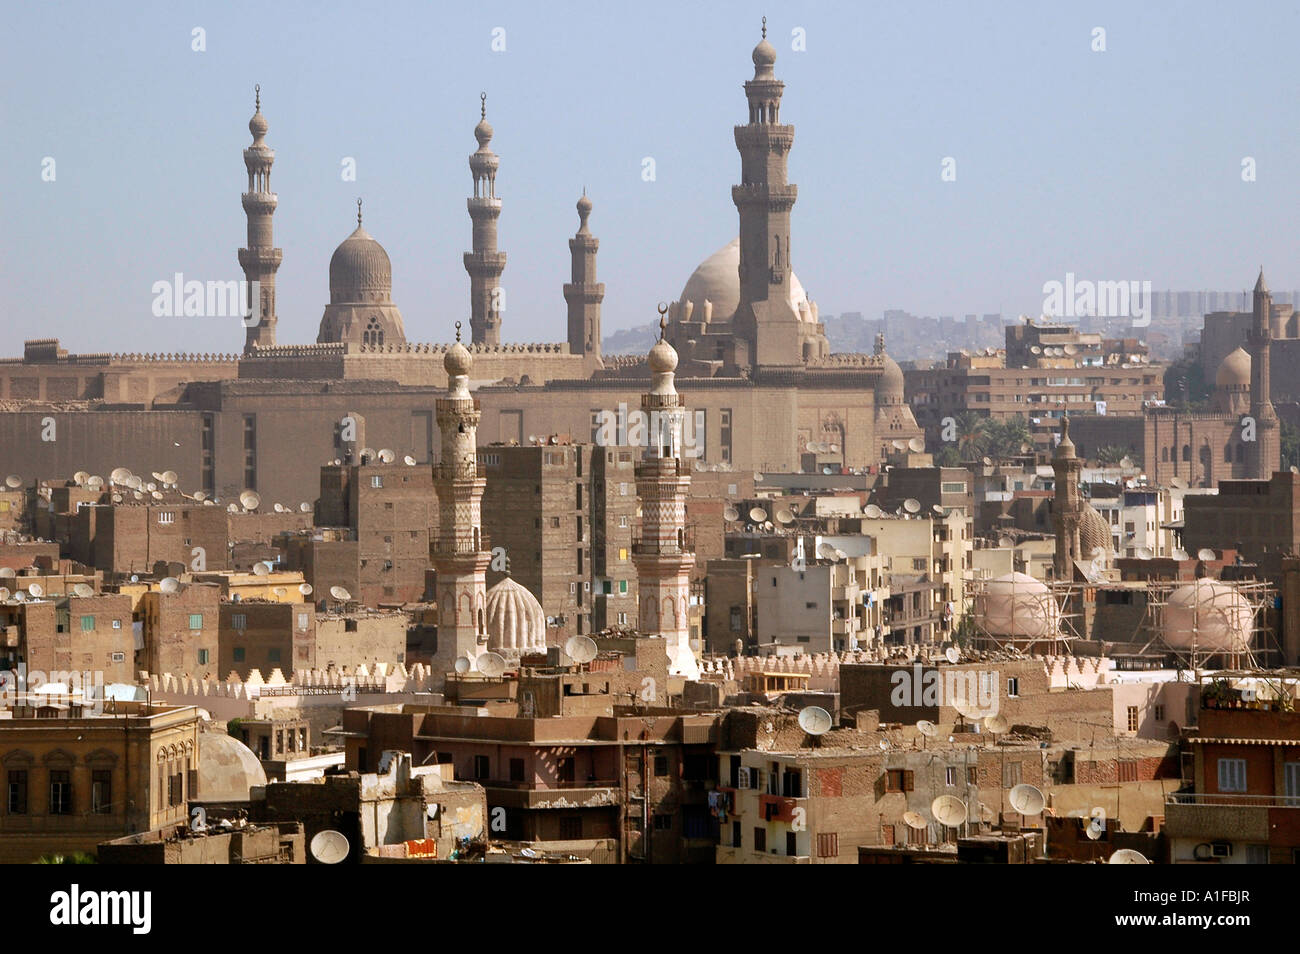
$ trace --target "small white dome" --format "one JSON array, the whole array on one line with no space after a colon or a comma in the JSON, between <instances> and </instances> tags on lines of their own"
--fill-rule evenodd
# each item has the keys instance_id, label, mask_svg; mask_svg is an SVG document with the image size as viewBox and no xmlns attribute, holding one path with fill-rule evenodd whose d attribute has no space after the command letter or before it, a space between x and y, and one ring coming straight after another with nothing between
<instances>
[{"instance_id":1,"label":"small white dome","mask_svg":"<svg viewBox=\"0 0 1300 954\"><path fill-rule=\"evenodd\" d=\"M731 320L739 306L740 294L739 268L740 258L740 240L737 238L700 263L686 283L679 297L679 302L683 305L688 301L693 303L692 321L704 321L705 300L712 302L711 322L726 322ZM790 303L802 321L808 313L808 300L804 287L792 271L790 281Z\"/></svg>"},{"instance_id":2,"label":"small white dome","mask_svg":"<svg viewBox=\"0 0 1300 954\"><path fill-rule=\"evenodd\" d=\"M984 590L975 600L974 611L978 625L991 636L1015 638L1038 638L1054 636L1059 630L1060 609L1047 585L1034 577L1018 572L998 577L989 581Z\"/></svg>"},{"instance_id":3,"label":"small white dome","mask_svg":"<svg viewBox=\"0 0 1300 954\"><path fill-rule=\"evenodd\" d=\"M496 652L517 652L546 651L546 620L542 606L529 590L507 576L486 593L486 618L488 637L488 650Z\"/></svg>"},{"instance_id":4,"label":"small white dome","mask_svg":"<svg viewBox=\"0 0 1300 954\"><path fill-rule=\"evenodd\" d=\"M1176 589L1170 596L1164 613L1163 638L1170 647L1189 650L1194 645L1198 650L1237 652L1245 651L1250 644L1253 627L1253 611L1248 601L1232 584L1209 579L1199 579Z\"/></svg>"},{"instance_id":5,"label":"small white dome","mask_svg":"<svg viewBox=\"0 0 1300 954\"><path fill-rule=\"evenodd\" d=\"M199 734L198 749L197 782L194 800L208 803L246 802L250 800L252 787L267 785L267 778L260 762L252 750L238 740L228 735L214 732L205 732Z\"/></svg>"}]
</instances>

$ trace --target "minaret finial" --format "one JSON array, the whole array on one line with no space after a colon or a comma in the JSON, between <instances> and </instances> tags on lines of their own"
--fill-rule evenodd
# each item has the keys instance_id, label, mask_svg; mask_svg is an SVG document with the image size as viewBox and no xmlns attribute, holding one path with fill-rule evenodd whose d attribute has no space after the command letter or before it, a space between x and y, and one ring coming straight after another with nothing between
<instances>
[{"instance_id":1,"label":"minaret finial","mask_svg":"<svg viewBox=\"0 0 1300 954\"><path fill-rule=\"evenodd\" d=\"M486 118L486 91L481 92L481 120Z\"/></svg>"},{"instance_id":2,"label":"minaret finial","mask_svg":"<svg viewBox=\"0 0 1300 954\"><path fill-rule=\"evenodd\" d=\"M766 18L764 15L762 18L762 38L765 39L766 37Z\"/></svg>"},{"instance_id":3,"label":"minaret finial","mask_svg":"<svg viewBox=\"0 0 1300 954\"><path fill-rule=\"evenodd\" d=\"M658 305L657 309L660 316L660 336L661 340L665 338L666 332L666 315L668 311L668 305L661 301Z\"/></svg>"},{"instance_id":4,"label":"minaret finial","mask_svg":"<svg viewBox=\"0 0 1300 954\"><path fill-rule=\"evenodd\" d=\"M456 331L456 340L458 344L461 340L461 330L462 324L460 321L456 321L455 325Z\"/></svg>"},{"instance_id":5,"label":"minaret finial","mask_svg":"<svg viewBox=\"0 0 1300 954\"><path fill-rule=\"evenodd\" d=\"M359 196L356 201L357 207L357 221L358 227L361 227L362 221L362 200Z\"/></svg>"},{"instance_id":6,"label":"minaret finial","mask_svg":"<svg viewBox=\"0 0 1300 954\"><path fill-rule=\"evenodd\" d=\"M255 111L260 111L260 84L255 84Z\"/></svg>"}]
</instances>

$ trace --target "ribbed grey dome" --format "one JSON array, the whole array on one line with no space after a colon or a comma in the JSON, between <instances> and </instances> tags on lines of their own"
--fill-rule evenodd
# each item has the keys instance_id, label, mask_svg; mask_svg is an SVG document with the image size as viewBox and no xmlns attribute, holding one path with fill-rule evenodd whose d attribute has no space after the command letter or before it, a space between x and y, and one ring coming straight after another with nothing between
<instances>
[{"instance_id":1,"label":"ribbed grey dome","mask_svg":"<svg viewBox=\"0 0 1300 954\"><path fill-rule=\"evenodd\" d=\"M356 230L336 249L331 259L329 271L331 303L391 301L392 280L390 259L382 246L359 225Z\"/></svg>"},{"instance_id":2,"label":"ribbed grey dome","mask_svg":"<svg viewBox=\"0 0 1300 954\"><path fill-rule=\"evenodd\" d=\"M486 616L489 650L496 652L513 652L546 651L546 621L542 606L529 590L508 576L489 590L486 595Z\"/></svg>"}]
</instances>

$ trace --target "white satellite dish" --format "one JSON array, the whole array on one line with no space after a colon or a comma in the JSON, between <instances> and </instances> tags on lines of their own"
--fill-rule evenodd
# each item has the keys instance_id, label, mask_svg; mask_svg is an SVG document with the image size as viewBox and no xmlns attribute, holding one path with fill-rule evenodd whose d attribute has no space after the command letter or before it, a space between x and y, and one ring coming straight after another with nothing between
<instances>
[{"instance_id":1,"label":"white satellite dish","mask_svg":"<svg viewBox=\"0 0 1300 954\"><path fill-rule=\"evenodd\" d=\"M262 577L269 575L271 571L269 566L264 562L259 561L253 565L252 570L253 574L257 576Z\"/></svg>"},{"instance_id":2,"label":"white satellite dish","mask_svg":"<svg viewBox=\"0 0 1300 954\"><path fill-rule=\"evenodd\" d=\"M27 601L27 595L23 591L19 591L12 594L12 599L17 602L21 603Z\"/></svg>"},{"instance_id":3,"label":"white satellite dish","mask_svg":"<svg viewBox=\"0 0 1300 954\"><path fill-rule=\"evenodd\" d=\"M130 577L130 583L138 583L139 579L138 575L132 574Z\"/></svg>"},{"instance_id":4,"label":"white satellite dish","mask_svg":"<svg viewBox=\"0 0 1300 954\"><path fill-rule=\"evenodd\" d=\"M1137 558L1141 560L1151 560L1154 554L1148 547L1139 547L1136 552Z\"/></svg>"},{"instance_id":5,"label":"white satellite dish","mask_svg":"<svg viewBox=\"0 0 1300 954\"><path fill-rule=\"evenodd\" d=\"M829 451L832 453L839 453L840 447L838 443L833 442L829 444Z\"/></svg>"},{"instance_id":6,"label":"white satellite dish","mask_svg":"<svg viewBox=\"0 0 1300 954\"><path fill-rule=\"evenodd\" d=\"M931 807L931 813L935 820L946 827L955 828L959 827L967 822L968 810L964 801L954 795L941 795L933 800Z\"/></svg>"},{"instance_id":7,"label":"white satellite dish","mask_svg":"<svg viewBox=\"0 0 1300 954\"><path fill-rule=\"evenodd\" d=\"M227 510L231 513L235 513L239 511L239 506L233 502L228 505Z\"/></svg>"},{"instance_id":8,"label":"white satellite dish","mask_svg":"<svg viewBox=\"0 0 1300 954\"><path fill-rule=\"evenodd\" d=\"M352 599L350 592L344 587L336 585L330 588L330 594L336 601L346 602Z\"/></svg>"},{"instance_id":9,"label":"white satellite dish","mask_svg":"<svg viewBox=\"0 0 1300 954\"><path fill-rule=\"evenodd\" d=\"M1216 559L1217 555L1215 551L1209 548L1200 548L1197 553L1197 559L1204 562L1212 561Z\"/></svg>"},{"instance_id":10,"label":"white satellite dish","mask_svg":"<svg viewBox=\"0 0 1300 954\"><path fill-rule=\"evenodd\" d=\"M945 510L941 504L936 503L932 505L932 510L936 515L943 516L945 515Z\"/></svg>"},{"instance_id":11,"label":"white satellite dish","mask_svg":"<svg viewBox=\"0 0 1300 954\"><path fill-rule=\"evenodd\" d=\"M485 652L475 660L475 666L480 673L491 678L497 678L504 674L506 667L506 661L500 654L493 652Z\"/></svg>"},{"instance_id":12,"label":"white satellite dish","mask_svg":"<svg viewBox=\"0 0 1300 954\"><path fill-rule=\"evenodd\" d=\"M178 475L175 471L167 470L162 473L162 480L165 484L174 485L178 482Z\"/></svg>"},{"instance_id":13,"label":"white satellite dish","mask_svg":"<svg viewBox=\"0 0 1300 954\"><path fill-rule=\"evenodd\" d=\"M84 471L77 471L73 476L73 481L76 486L83 486L89 477L89 473Z\"/></svg>"},{"instance_id":14,"label":"white satellite dish","mask_svg":"<svg viewBox=\"0 0 1300 954\"><path fill-rule=\"evenodd\" d=\"M119 504L123 502L123 495L115 492L112 495L111 499L114 504Z\"/></svg>"},{"instance_id":15,"label":"white satellite dish","mask_svg":"<svg viewBox=\"0 0 1300 954\"><path fill-rule=\"evenodd\" d=\"M882 516L881 508L877 504L871 503L864 508L864 514L871 519L876 519Z\"/></svg>"},{"instance_id":16,"label":"white satellite dish","mask_svg":"<svg viewBox=\"0 0 1300 954\"><path fill-rule=\"evenodd\" d=\"M338 864L346 859L350 851L350 844L346 836L337 830L327 829L318 833L311 839L310 846L311 855L321 864Z\"/></svg>"},{"instance_id":17,"label":"white satellite dish","mask_svg":"<svg viewBox=\"0 0 1300 954\"><path fill-rule=\"evenodd\" d=\"M1041 814L1046 806L1046 801L1042 792L1037 787L1023 782L1013 787L1008 796L1010 804L1015 811L1023 815L1031 816Z\"/></svg>"},{"instance_id":18,"label":"white satellite dish","mask_svg":"<svg viewBox=\"0 0 1300 954\"><path fill-rule=\"evenodd\" d=\"M763 481L764 475L759 472L755 472L753 476L756 483Z\"/></svg>"},{"instance_id":19,"label":"white satellite dish","mask_svg":"<svg viewBox=\"0 0 1300 954\"><path fill-rule=\"evenodd\" d=\"M38 583L32 583L27 587L27 591L30 597L38 599L44 595L44 588Z\"/></svg>"},{"instance_id":20,"label":"white satellite dish","mask_svg":"<svg viewBox=\"0 0 1300 954\"><path fill-rule=\"evenodd\" d=\"M568 638L564 645L564 653L576 663L581 664L592 661L596 657L598 650L597 644L589 636L578 635Z\"/></svg>"},{"instance_id":21,"label":"white satellite dish","mask_svg":"<svg viewBox=\"0 0 1300 954\"><path fill-rule=\"evenodd\" d=\"M133 475L129 475L123 484L134 491L140 492L145 486L144 481L139 476ZM89 487L98 479L93 477L87 482Z\"/></svg>"},{"instance_id":22,"label":"white satellite dish","mask_svg":"<svg viewBox=\"0 0 1300 954\"><path fill-rule=\"evenodd\" d=\"M303 513L307 513L311 512L313 508L311 503L304 501L299 503L299 511Z\"/></svg>"},{"instance_id":23,"label":"white satellite dish","mask_svg":"<svg viewBox=\"0 0 1300 954\"><path fill-rule=\"evenodd\" d=\"M927 828L928 824L924 817L920 813L913 811L908 811L903 814L903 822L910 828L917 830L923 830Z\"/></svg>"},{"instance_id":24,"label":"white satellite dish","mask_svg":"<svg viewBox=\"0 0 1300 954\"><path fill-rule=\"evenodd\" d=\"M287 587L282 586L278 586L273 589L273 593L279 598L282 598L287 595L288 591Z\"/></svg>"},{"instance_id":25,"label":"white satellite dish","mask_svg":"<svg viewBox=\"0 0 1300 954\"><path fill-rule=\"evenodd\" d=\"M158 483L151 481L143 485L143 489L151 493L155 492L158 487Z\"/></svg>"},{"instance_id":26,"label":"white satellite dish","mask_svg":"<svg viewBox=\"0 0 1300 954\"><path fill-rule=\"evenodd\" d=\"M925 450L925 442L923 438L919 437L914 437L908 441L909 448L912 452L919 453L923 453Z\"/></svg>"},{"instance_id":27,"label":"white satellite dish","mask_svg":"<svg viewBox=\"0 0 1300 954\"><path fill-rule=\"evenodd\" d=\"M724 519L730 522L734 522L740 520L740 514L737 508L729 506L724 509Z\"/></svg>"},{"instance_id":28,"label":"white satellite dish","mask_svg":"<svg viewBox=\"0 0 1300 954\"><path fill-rule=\"evenodd\" d=\"M1120 849L1112 854L1108 860L1108 864L1150 864L1151 862L1141 853L1132 849Z\"/></svg>"},{"instance_id":29,"label":"white satellite dish","mask_svg":"<svg viewBox=\"0 0 1300 954\"><path fill-rule=\"evenodd\" d=\"M938 732L938 728L933 722L926 720L919 720L916 724L916 728L921 735L930 738L935 737Z\"/></svg>"},{"instance_id":30,"label":"white satellite dish","mask_svg":"<svg viewBox=\"0 0 1300 954\"><path fill-rule=\"evenodd\" d=\"M73 594L80 598L87 598L94 595L94 588L88 584L84 583L76 583L73 588Z\"/></svg>"},{"instance_id":31,"label":"white satellite dish","mask_svg":"<svg viewBox=\"0 0 1300 954\"><path fill-rule=\"evenodd\" d=\"M306 596L311 595L313 588L311 584L304 582L298 586L298 591L301 595Z\"/></svg>"},{"instance_id":32,"label":"white satellite dish","mask_svg":"<svg viewBox=\"0 0 1300 954\"><path fill-rule=\"evenodd\" d=\"M1006 733L1010 727L1010 723L1006 716L999 713L984 718L984 728L991 734L998 735Z\"/></svg>"},{"instance_id":33,"label":"white satellite dish","mask_svg":"<svg viewBox=\"0 0 1300 954\"><path fill-rule=\"evenodd\" d=\"M408 466L413 466L417 463L414 457L410 455L406 455L403 459L405 464Z\"/></svg>"},{"instance_id":34,"label":"white satellite dish","mask_svg":"<svg viewBox=\"0 0 1300 954\"><path fill-rule=\"evenodd\" d=\"M239 498L239 502L242 507L247 510L255 510L260 505L261 501L260 495L253 491L247 490L240 494Z\"/></svg>"},{"instance_id":35,"label":"white satellite dish","mask_svg":"<svg viewBox=\"0 0 1300 954\"><path fill-rule=\"evenodd\" d=\"M756 523L760 524L766 521L768 516L766 511L761 507L756 506L749 510L749 518Z\"/></svg>"},{"instance_id":36,"label":"white satellite dish","mask_svg":"<svg viewBox=\"0 0 1300 954\"><path fill-rule=\"evenodd\" d=\"M0 578L12 578L16 576L16 572L11 567L0 567Z\"/></svg>"},{"instance_id":37,"label":"white satellite dish","mask_svg":"<svg viewBox=\"0 0 1300 954\"><path fill-rule=\"evenodd\" d=\"M276 502L273 506L273 510L277 513L281 513L285 512L285 508L283 504Z\"/></svg>"},{"instance_id":38,"label":"white satellite dish","mask_svg":"<svg viewBox=\"0 0 1300 954\"><path fill-rule=\"evenodd\" d=\"M1031 353L1035 355L1040 355L1042 352L1042 348L1037 345L1033 345L1030 349Z\"/></svg>"},{"instance_id":39,"label":"white satellite dish","mask_svg":"<svg viewBox=\"0 0 1300 954\"><path fill-rule=\"evenodd\" d=\"M151 491L151 498L155 500L163 500L163 495L161 491L155 489Z\"/></svg>"},{"instance_id":40,"label":"white satellite dish","mask_svg":"<svg viewBox=\"0 0 1300 954\"><path fill-rule=\"evenodd\" d=\"M819 736L830 730L833 726L833 721L829 712L819 706L809 706L799 711L798 722L801 728L808 734L814 736Z\"/></svg>"},{"instance_id":41,"label":"white satellite dish","mask_svg":"<svg viewBox=\"0 0 1300 954\"><path fill-rule=\"evenodd\" d=\"M903 504L903 509L912 514L918 513L921 509L921 505L919 501L914 498L907 498Z\"/></svg>"},{"instance_id":42,"label":"white satellite dish","mask_svg":"<svg viewBox=\"0 0 1300 954\"><path fill-rule=\"evenodd\" d=\"M960 650L955 646L949 646L945 651L945 657L949 663L955 664L960 661Z\"/></svg>"},{"instance_id":43,"label":"white satellite dish","mask_svg":"<svg viewBox=\"0 0 1300 954\"><path fill-rule=\"evenodd\" d=\"M180 587L180 582L177 578L171 577L167 577L159 582L159 588L160 592L169 594L178 592Z\"/></svg>"},{"instance_id":44,"label":"white satellite dish","mask_svg":"<svg viewBox=\"0 0 1300 954\"><path fill-rule=\"evenodd\" d=\"M363 464L368 463L376 457L376 452L373 448L367 447L363 447L360 452L360 459Z\"/></svg>"},{"instance_id":45,"label":"white satellite dish","mask_svg":"<svg viewBox=\"0 0 1300 954\"><path fill-rule=\"evenodd\" d=\"M104 483L103 478L98 476L92 476L87 479L85 487L88 489L97 492L103 489Z\"/></svg>"},{"instance_id":46,"label":"white satellite dish","mask_svg":"<svg viewBox=\"0 0 1300 954\"><path fill-rule=\"evenodd\" d=\"M902 451L907 449L907 443L899 439L891 441L891 445L894 450Z\"/></svg>"},{"instance_id":47,"label":"white satellite dish","mask_svg":"<svg viewBox=\"0 0 1300 954\"><path fill-rule=\"evenodd\" d=\"M795 519L792 513L787 509L781 509L776 514L776 521L783 525L787 525L793 523Z\"/></svg>"},{"instance_id":48,"label":"white satellite dish","mask_svg":"<svg viewBox=\"0 0 1300 954\"><path fill-rule=\"evenodd\" d=\"M207 495L204 491L200 490L196 490L192 495L194 500L202 502L206 502Z\"/></svg>"},{"instance_id":49,"label":"white satellite dish","mask_svg":"<svg viewBox=\"0 0 1300 954\"><path fill-rule=\"evenodd\" d=\"M22 478L14 473L5 478L5 484L8 489L16 489L22 486Z\"/></svg>"},{"instance_id":50,"label":"white satellite dish","mask_svg":"<svg viewBox=\"0 0 1300 954\"><path fill-rule=\"evenodd\" d=\"M378 452L378 459L383 463L392 463L395 459L395 453L392 449L384 448Z\"/></svg>"}]
</instances>

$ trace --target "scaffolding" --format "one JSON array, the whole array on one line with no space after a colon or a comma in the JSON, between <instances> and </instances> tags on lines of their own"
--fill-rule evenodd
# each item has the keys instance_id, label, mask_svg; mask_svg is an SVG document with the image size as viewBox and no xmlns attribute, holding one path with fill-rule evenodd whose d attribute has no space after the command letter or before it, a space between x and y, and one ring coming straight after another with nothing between
<instances>
[{"instance_id":1,"label":"scaffolding","mask_svg":"<svg viewBox=\"0 0 1300 954\"><path fill-rule=\"evenodd\" d=\"M1135 633L1134 643L1141 645L1137 655L1158 655L1173 659L1173 668L1198 672L1205 669L1241 671L1256 671L1280 666L1283 656L1275 631L1268 623L1268 611L1274 604L1276 592L1269 582L1254 580L1226 581L1202 578L1194 581L1152 580L1146 583L1146 609ZM1187 588L1205 585L1214 587L1192 590L1192 601L1181 600L1174 605L1178 618L1170 619L1171 597ZM1220 645L1225 634L1230 637L1229 645Z\"/></svg>"},{"instance_id":2,"label":"scaffolding","mask_svg":"<svg viewBox=\"0 0 1300 954\"><path fill-rule=\"evenodd\" d=\"M1085 638L1083 605L1086 589L1095 588L1095 583L1067 581L1046 581L1028 577L1010 580L977 572L963 577L964 604L969 607L970 635L975 649L1033 655L1072 655L1072 641ZM1005 613L989 613L990 602L1004 602L1011 610L1011 627ZM999 584L996 594L990 591L990 584Z\"/></svg>"}]
</instances>

